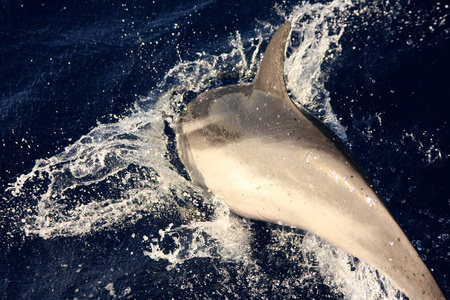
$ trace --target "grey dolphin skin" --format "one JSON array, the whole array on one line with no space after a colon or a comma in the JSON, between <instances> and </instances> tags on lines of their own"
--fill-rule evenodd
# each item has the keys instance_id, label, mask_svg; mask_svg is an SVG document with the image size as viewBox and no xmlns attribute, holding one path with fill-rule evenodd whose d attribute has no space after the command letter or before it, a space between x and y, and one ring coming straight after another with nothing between
<instances>
[{"instance_id":1,"label":"grey dolphin skin","mask_svg":"<svg viewBox=\"0 0 450 300\"><path fill-rule=\"evenodd\" d=\"M222 87L202 93L188 104L176 124L177 145L180 157L193 181L215 195L221 195L232 211L243 217L296 227L313 233L367 263L389 278L393 284L411 299L445 299L437 284L406 236L358 169L343 145L325 126L291 101L285 87L283 68L286 44L292 26L287 22L280 27L269 43L256 78L249 84L241 84Z\"/></svg>"}]
</instances>

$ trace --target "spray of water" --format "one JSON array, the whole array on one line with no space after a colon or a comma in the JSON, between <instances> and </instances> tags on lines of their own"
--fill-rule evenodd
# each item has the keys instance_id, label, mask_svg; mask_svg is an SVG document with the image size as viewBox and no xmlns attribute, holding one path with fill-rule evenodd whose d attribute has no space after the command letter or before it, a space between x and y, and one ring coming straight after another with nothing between
<instances>
[{"instance_id":1,"label":"spray of water","mask_svg":"<svg viewBox=\"0 0 450 300\"><path fill-rule=\"evenodd\" d=\"M325 69L328 62L333 60L340 53L340 46L339 41L346 27L345 21L350 9L353 5L351 1L333 1L327 4L319 3L306 3L296 6L290 15L286 17L293 23L292 36L293 41L286 62L287 87L291 94L294 101L299 105L307 108L331 128L341 139L346 140L345 128L340 124L332 110L329 93L324 86L328 75Z\"/></svg>"}]
</instances>

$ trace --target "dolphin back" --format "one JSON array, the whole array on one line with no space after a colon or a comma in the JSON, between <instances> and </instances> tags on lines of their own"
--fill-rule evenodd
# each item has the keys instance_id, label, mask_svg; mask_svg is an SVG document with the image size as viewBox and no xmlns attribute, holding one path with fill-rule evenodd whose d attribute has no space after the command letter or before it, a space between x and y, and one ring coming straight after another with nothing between
<instances>
[{"instance_id":1,"label":"dolphin back","mask_svg":"<svg viewBox=\"0 0 450 300\"><path fill-rule=\"evenodd\" d=\"M431 274L408 239L346 151L333 134L329 134L317 120L298 109L288 96L284 80L283 63L287 39L291 28L290 23L285 23L274 35L268 46L256 77L251 84L241 84L222 87L202 93L188 104L176 124L177 145L180 157L193 181L213 194L222 196L233 212L243 217L294 226L315 234L372 266L387 277L411 299L445 299Z\"/></svg>"}]
</instances>

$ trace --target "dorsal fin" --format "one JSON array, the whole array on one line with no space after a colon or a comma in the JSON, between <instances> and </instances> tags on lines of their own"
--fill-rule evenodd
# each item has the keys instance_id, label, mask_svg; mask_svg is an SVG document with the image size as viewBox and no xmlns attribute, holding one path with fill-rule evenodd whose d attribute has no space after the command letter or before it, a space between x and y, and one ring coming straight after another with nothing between
<instances>
[{"instance_id":1,"label":"dorsal fin","mask_svg":"<svg viewBox=\"0 0 450 300\"><path fill-rule=\"evenodd\" d=\"M284 79L284 58L287 39L290 33L291 27L291 22L286 22L280 26L270 41L267 47L259 70L253 82L256 88L265 92L273 94L282 98L288 97Z\"/></svg>"}]
</instances>

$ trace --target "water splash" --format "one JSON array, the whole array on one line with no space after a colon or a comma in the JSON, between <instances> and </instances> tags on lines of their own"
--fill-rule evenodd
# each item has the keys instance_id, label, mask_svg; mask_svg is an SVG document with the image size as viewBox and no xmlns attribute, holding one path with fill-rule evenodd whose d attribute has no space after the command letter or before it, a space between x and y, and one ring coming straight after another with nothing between
<instances>
[{"instance_id":1,"label":"water splash","mask_svg":"<svg viewBox=\"0 0 450 300\"><path fill-rule=\"evenodd\" d=\"M38 160L32 171L19 177L9 189L14 197L25 200L22 204L38 203L28 208L29 214L24 216L23 229L27 235L32 234L48 238L61 235L74 235L83 234L126 222L132 222L148 214L157 214L161 207L175 205L170 199L183 192L172 188L181 182L186 190L190 185L184 178L162 159L167 149L167 138L164 134L164 118L160 113L156 113L157 106L148 112L135 109L130 116L120 119L117 123L105 125L101 124L59 154L47 159Z\"/></svg>"},{"instance_id":2,"label":"water splash","mask_svg":"<svg viewBox=\"0 0 450 300\"><path fill-rule=\"evenodd\" d=\"M350 9L353 5L351 1L340 1L336 0L326 4L320 3L304 3L295 7L288 18L293 23L291 49L286 61L287 87L297 104L307 108L325 123L344 140L347 139L345 129L339 122L331 107L329 94L324 85L327 79L328 73L326 72L327 64L339 55L340 49L339 41L346 27L345 21Z\"/></svg>"},{"instance_id":3,"label":"water splash","mask_svg":"<svg viewBox=\"0 0 450 300\"><path fill-rule=\"evenodd\" d=\"M252 263L250 242L251 236L251 231L249 225L246 221L231 214L228 208L221 199L214 197L215 209L213 221L205 221L195 222L174 228L172 223L165 229L159 230L159 236L152 238L149 242L148 250L143 253L155 260L159 260L163 259L169 262L168 269L172 269L173 267L193 258L219 258L224 261L230 261L237 262L247 265ZM171 250L161 246L167 243L167 239L171 241Z\"/></svg>"}]
</instances>

